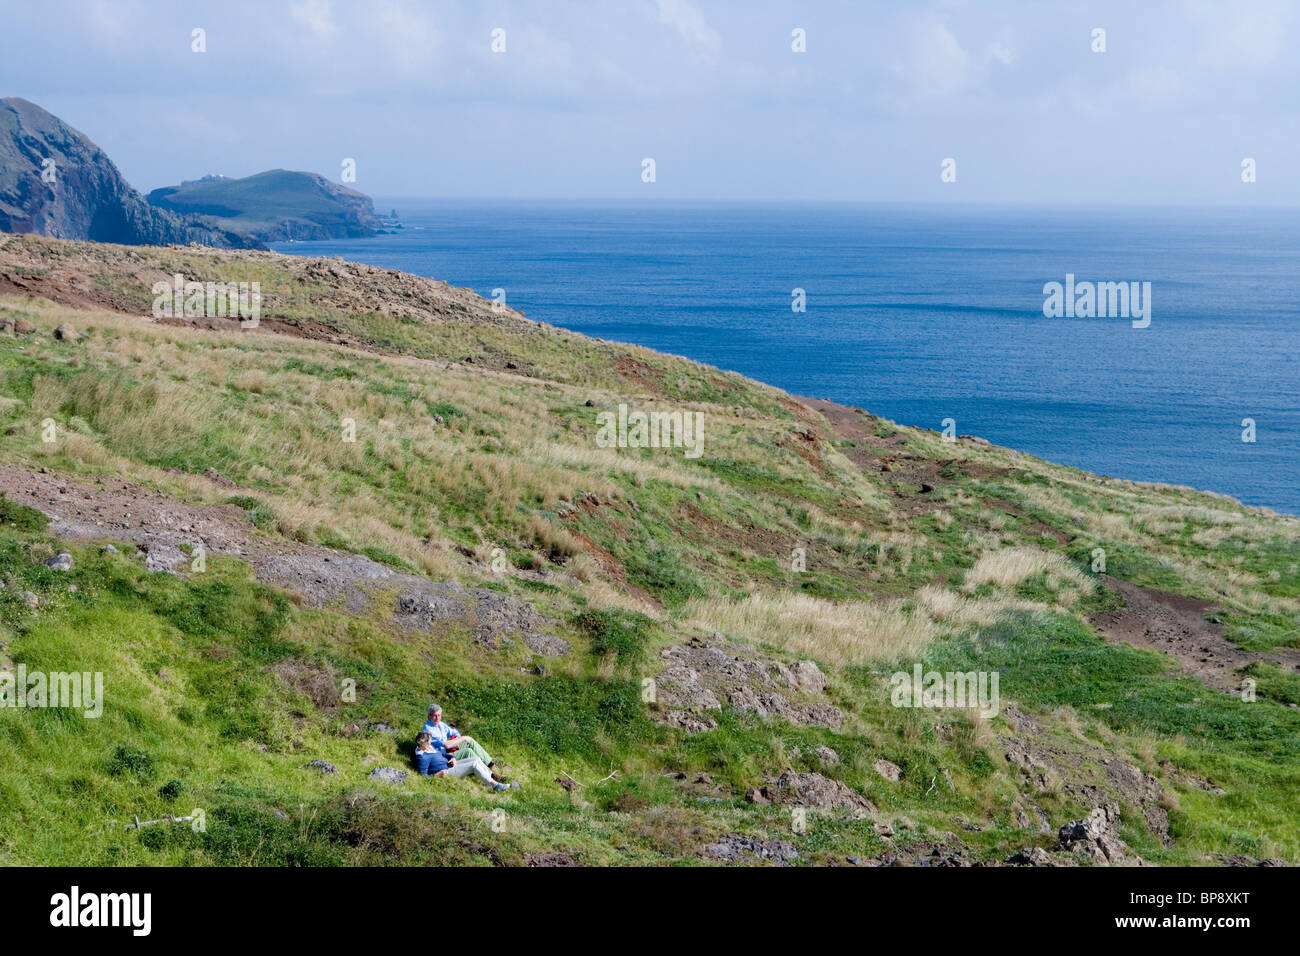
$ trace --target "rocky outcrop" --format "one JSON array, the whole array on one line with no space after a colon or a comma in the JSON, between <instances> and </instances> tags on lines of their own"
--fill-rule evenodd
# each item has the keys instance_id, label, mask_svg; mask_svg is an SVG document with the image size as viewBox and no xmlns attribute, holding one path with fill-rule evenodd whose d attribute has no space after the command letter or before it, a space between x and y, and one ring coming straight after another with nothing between
<instances>
[{"instance_id":1,"label":"rocky outcrop","mask_svg":"<svg viewBox=\"0 0 1300 956\"><path fill-rule=\"evenodd\" d=\"M667 666L656 678L660 722L694 732L715 727L715 721L706 713L728 706L742 712L751 712L764 719L779 718L798 724L835 728L841 727L846 717L840 709L823 701L799 701L794 695L821 696L826 686L826 677L813 661L804 661L789 665L773 658L747 653L754 650L740 645L724 646L722 639L715 637L712 642L700 638L664 649L660 656Z\"/></svg>"},{"instance_id":2,"label":"rocky outcrop","mask_svg":"<svg viewBox=\"0 0 1300 956\"><path fill-rule=\"evenodd\" d=\"M1003 716L1014 732L1001 737L1007 762L1018 771L1019 783L1028 795L1058 791L1084 807L1114 809L1106 818L1117 822L1121 805L1140 815L1150 833L1167 846L1173 844L1169 832L1168 795L1160 780L1133 764L1118 758L1097 745L1051 734L1041 721L1010 705L1003 709ZM1017 804L1016 822L1025 829L1037 828L1050 832L1045 813L1033 805L1033 815Z\"/></svg>"},{"instance_id":3,"label":"rocky outcrop","mask_svg":"<svg viewBox=\"0 0 1300 956\"><path fill-rule=\"evenodd\" d=\"M759 788L751 788L746 794L746 800L752 803L822 810L846 810L856 817L861 817L875 812L875 806L863 796L839 781L834 780L817 773L798 773L786 770L772 784Z\"/></svg>"},{"instance_id":4,"label":"rocky outcrop","mask_svg":"<svg viewBox=\"0 0 1300 956\"><path fill-rule=\"evenodd\" d=\"M1115 832L1118 828L1120 815L1118 805L1110 804L1104 807L1095 807L1087 817L1069 822L1059 830L1057 850L1064 852L1069 852L1090 860L1099 865L1126 865L1141 864L1141 860L1131 854L1129 847Z\"/></svg>"},{"instance_id":5,"label":"rocky outcrop","mask_svg":"<svg viewBox=\"0 0 1300 956\"><path fill-rule=\"evenodd\" d=\"M786 864L798 858L799 852L792 843L781 841L763 841L729 833L714 843L706 845L703 849L705 855L728 862L738 863L743 862L748 858L780 864Z\"/></svg>"},{"instance_id":6,"label":"rocky outcrop","mask_svg":"<svg viewBox=\"0 0 1300 956\"><path fill-rule=\"evenodd\" d=\"M133 245L199 244L238 248L262 248L262 244L201 220L149 205L125 180L107 155L87 137L35 104L19 98L0 99L0 231Z\"/></svg>"}]
</instances>

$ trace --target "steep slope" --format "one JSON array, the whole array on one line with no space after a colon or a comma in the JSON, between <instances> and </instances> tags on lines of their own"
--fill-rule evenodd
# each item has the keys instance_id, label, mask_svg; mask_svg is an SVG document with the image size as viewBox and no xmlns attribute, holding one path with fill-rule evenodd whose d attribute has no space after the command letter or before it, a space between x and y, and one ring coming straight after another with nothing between
<instances>
[{"instance_id":1,"label":"steep slope","mask_svg":"<svg viewBox=\"0 0 1300 956\"><path fill-rule=\"evenodd\" d=\"M809 401L698 363L546 327L444 283L343 261L193 248L148 249L0 235L0 667L104 673L104 713L1 708L0 858L7 863L665 863L1176 864L1300 860L1299 521L1193 490L1101 478L969 438L953 442L832 403ZM379 767L408 768L411 737L431 697L510 768L524 789L496 798L471 783L370 775ZM263 321L253 330L221 317L147 321L153 281L179 273L196 281L261 283ZM914 668L1000 675L999 710L899 706L892 680ZM619 409L703 413L703 452L605 443L599 416ZM205 810L206 832L176 824L126 831L126 820ZM1209 638L1225 663L1207 671L1196 659Z\"/></svg>"},{"instance_id":2,"label":"steep slope","mask_svg":"<svg viewBox=\"0 0 1300 956\"><path fill-rule=\"evenodd\" d=\"M197 243L231 247L260 247L257 241L210 224L148 205L126 182L108 156L88 138L38 106L20 98L0 98L0 231L119 243L153 245Z\"/></svg>"},{"instance_id":3,"label":"steep slope","mask_svg":"<svg viewBox=\"0 0 1300 956\"><path fill-rule=\"evenodd\" d=\"M156 189L149 193L148 201L155 206L181 214L205 216L222 229L262 242L372 236L383 225L375 215L370 198L356 191L332 182L317 174L277 169L238 179L212 177L171 187Z\"/></svg>"}]
</instances>

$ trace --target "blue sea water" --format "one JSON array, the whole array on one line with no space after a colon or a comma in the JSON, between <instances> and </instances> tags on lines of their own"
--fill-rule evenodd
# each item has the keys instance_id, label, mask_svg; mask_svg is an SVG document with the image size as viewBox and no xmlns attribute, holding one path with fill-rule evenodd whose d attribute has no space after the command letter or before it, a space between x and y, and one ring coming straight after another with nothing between
<instances>
[{"instance_id":1,"label":"blue sea water","mask_svg":"<svg viewBox=\"0 0 1300 956\"><path fill-rule=\"evenodd\" d=\"M792 392L857 405L903 424L935 428L953 417L958 430L1065 464L1116 477L1184 484L1300 515L1300 218L1294 211L996 207L875 204L734 204L383 200L376 207L397 210L405 228L376 238L278 244L278 251L311 256L329 255L430 276L483 293L504 288L507 303L532 318L601 338L632 342L743 373ZM1152 285L1152 323L1136 330L1126 318L1046 318L1043 285L1069 273L1079 281L1149 281ZM791 311L793 289L806 290L806 313ZM1245 418L1255 421L1256 442L1242 441Z\"/></svg>"}]
</instances>

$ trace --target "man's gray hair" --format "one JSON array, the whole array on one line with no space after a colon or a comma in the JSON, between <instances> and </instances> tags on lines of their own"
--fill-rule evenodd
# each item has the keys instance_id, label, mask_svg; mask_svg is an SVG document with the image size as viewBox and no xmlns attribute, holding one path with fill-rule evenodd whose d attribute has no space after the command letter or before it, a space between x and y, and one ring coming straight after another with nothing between
<instances>
[{"instance_id":1,"label":"man's gray hair","mask_svg":"<svg viewBox=\"0 0 1300 956\"><path fill-rule=\"evenodd\" d=\"M437 712L438 713L442 712L442 708L436 704L431 704L428 709L428 713L431 715Z\"/></svg>"}]
</instances>

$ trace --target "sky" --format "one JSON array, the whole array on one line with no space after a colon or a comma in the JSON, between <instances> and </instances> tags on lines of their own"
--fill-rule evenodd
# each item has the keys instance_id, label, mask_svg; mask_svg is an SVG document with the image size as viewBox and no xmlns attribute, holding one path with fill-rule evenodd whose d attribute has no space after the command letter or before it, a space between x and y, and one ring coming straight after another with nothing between
<instances>
[{"instance_id":1,"label":"sky","mask_svg":"<svg viewBox=\"0 0 1300 956\"><path fill-rule=\"evenodd\" d=\"M184 3L143 0L0 0L0 95L29 98L91 137L142 192L213 172L236 177L276 167L315 171L339 181L345 159L355 160L355 189L382 197L893 201L1295 206L1300 197L1300 0L1097 0L1090 2L771 0L232 0ZM1254 159L1256 182L1241 181L1245 159ZM654 182L643 182L644 159L654 159ZM805 51L795 52L795 30L803 30ZM195 52L194 30L202 30L204 52ZM948 158L956 181L942 181Z\"/></svg>"}]
</instances>

